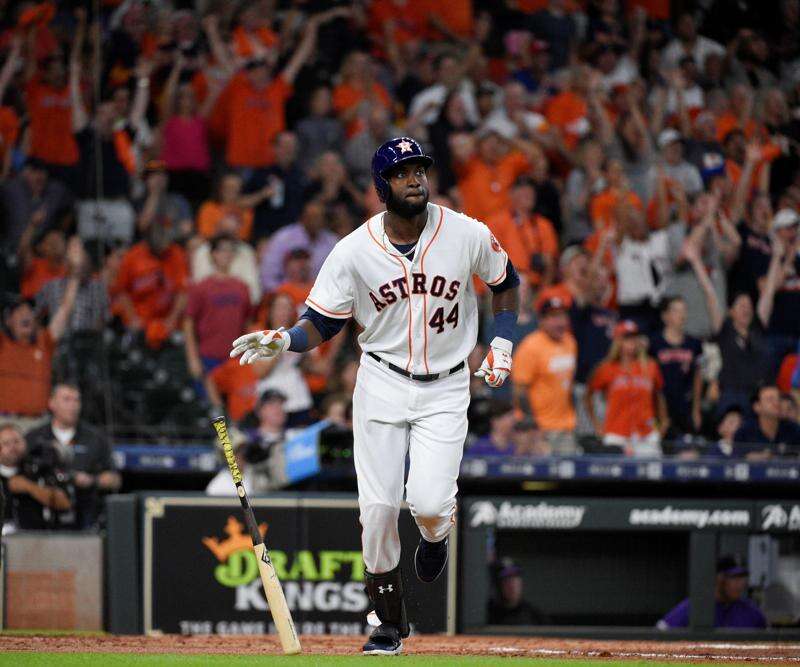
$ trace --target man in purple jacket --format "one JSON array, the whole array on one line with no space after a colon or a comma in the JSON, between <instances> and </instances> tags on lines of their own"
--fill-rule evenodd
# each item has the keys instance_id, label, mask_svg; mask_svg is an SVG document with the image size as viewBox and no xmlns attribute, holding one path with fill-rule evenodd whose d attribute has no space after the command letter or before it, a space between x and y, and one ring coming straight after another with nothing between
<instances>
[{"instance_id":1,"label":"man in purple jacket","mask_svg":"<svg viewBox=\"0 0 800 667\"><path fill-rule=\"evenodd\" d=\"M764 628L768 625L765 616L752 600L742 597L747 588L748 580L748 570L742 563L741 559L734 555L727 555L719 558L717 562L717 572L714 628ZM686 598L666 614L656 625L660 630L688 627L690 614L690 601Z\"/></svg>"}]
</instances>

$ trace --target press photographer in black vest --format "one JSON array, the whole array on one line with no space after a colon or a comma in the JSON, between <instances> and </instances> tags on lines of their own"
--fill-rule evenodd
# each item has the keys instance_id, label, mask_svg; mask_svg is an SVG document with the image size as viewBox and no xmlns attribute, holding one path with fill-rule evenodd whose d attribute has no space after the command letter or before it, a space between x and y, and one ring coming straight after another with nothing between
<instances>
[{"instance_id":1,"label":"press photographer in black vest","mask_svg":"<svg viewBox=\"0 0 800 667\"><path fill-rule=\"evenodd\" d=\"M46 464L54 452L56 466L67 471L75 488L75 528L84 529L96 527L103 507L102 496L118 490L121 484L120 475L115 471L111 457L111 448L106 438L97 430L80 420L81 398L79 387L67 383L56 383L52 390L48 405L52 417L45 425L28 433L27 438L30 459Z\"/></svg>"}]
</instances>

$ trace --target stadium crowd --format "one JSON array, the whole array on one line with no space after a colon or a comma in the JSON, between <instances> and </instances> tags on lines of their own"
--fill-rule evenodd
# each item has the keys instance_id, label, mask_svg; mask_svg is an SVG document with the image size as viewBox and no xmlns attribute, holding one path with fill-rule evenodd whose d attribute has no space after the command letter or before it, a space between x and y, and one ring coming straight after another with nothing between
<instances>
[{"instance_id":1,"label":"stadium crowd","mask_svg":"<svg viewBox=\"0 0 800 667\"><path fill-rule=\"evenodd\" d=\"M524 279L511 386L494 393L475 379L467 455L538 455L615 451L629 455L742 456L757 459L800 453L798 345L800 322L800 1L733 3L722 0L383 0L344 2L309 0L202 1L105 0L99 13L77 1L0 0L0 233L3 328L0 338L0 411L6 436L47 428L60 391L82 391L85 428L120 439L205 434L208 414L223 408L231 420L257 434L264 419L290 429L326 417L346 428L358 361L355 323L320 348L247 367L227 358L230 342L245 330L293 325L323 261L339 238L382 209L371 182L370 155L381 141L404 134L419 139L437 162L429 175L433 200L487 223ZM92 487L114 489L109 458L91 465ZM493 333L488 316L469 367L475 370ZM51 429L58 444L76 443L75 427Z\"/></svg>"}]
</instances>

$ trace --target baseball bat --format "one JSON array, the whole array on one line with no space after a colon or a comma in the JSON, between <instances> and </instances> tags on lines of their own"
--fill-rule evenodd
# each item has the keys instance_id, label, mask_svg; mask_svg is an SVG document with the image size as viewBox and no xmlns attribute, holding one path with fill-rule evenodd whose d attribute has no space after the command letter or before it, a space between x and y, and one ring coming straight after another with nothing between
<instances>
[{"instance_id":1,"label":"baseball bat","mask_svg":"<svg viewBox=\"0 0 800 667\"><path fill-rule=\"evenodd\" d=\"M212 423L223 449L242 507L246 524L250 533L263 587L272 616L285 654L297 654L301 652L301 647L293 621L279 580L260 532L244 486L242 474L235 459L232 444L227 429L225 418L221 416L213 419Z\"/></svg>"}]
</instances>

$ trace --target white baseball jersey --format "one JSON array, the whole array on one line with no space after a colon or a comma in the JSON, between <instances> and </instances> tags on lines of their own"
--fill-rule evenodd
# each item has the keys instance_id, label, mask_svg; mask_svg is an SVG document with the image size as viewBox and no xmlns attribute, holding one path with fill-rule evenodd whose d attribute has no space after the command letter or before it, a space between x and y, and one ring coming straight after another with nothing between
<instances>
[{"instance_id":1,"label":"white baseball jersey","mask_svg":"<svg viewBox=\"0 0 800 667\"><path fill-rule=\"evenodd\" d=\"M354 318L364 329L359 338L360 348L415 374L441 373L464 361L475 346L478 329L477 303L472 283L473 273L489 285L500 284L506 277L507 255L484 223L444 207L428 203L428 219L410 260L402 255L390 242L385 234L382 213L371 218L339 242L324 262L306 303L310 307L331 318Z\"/></svg>"}]
</instances>

